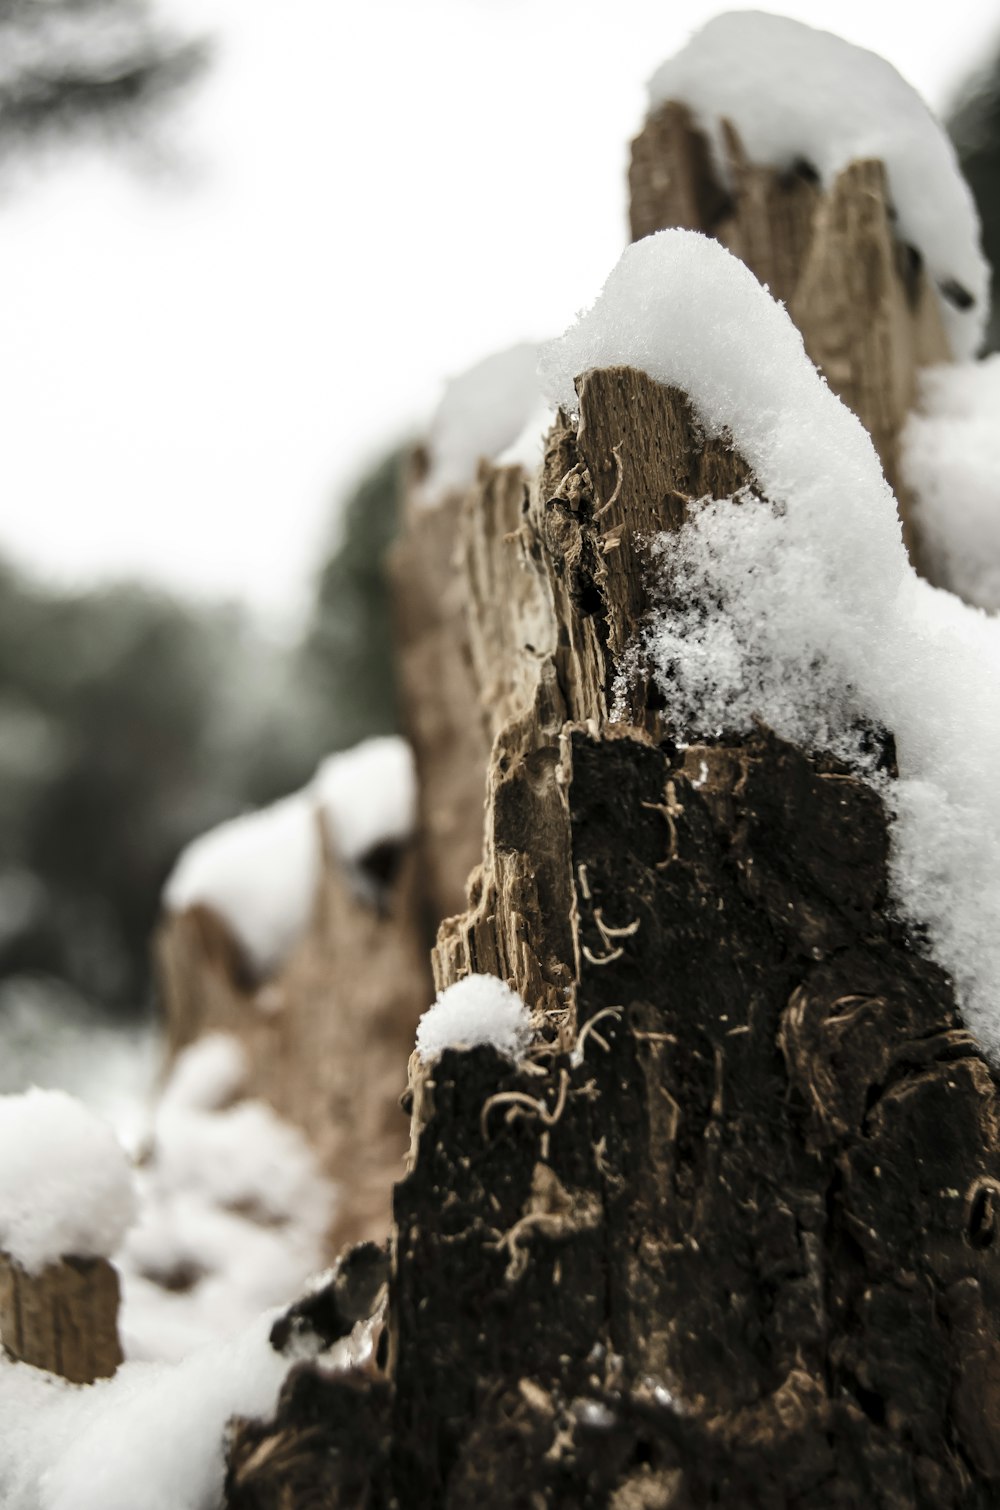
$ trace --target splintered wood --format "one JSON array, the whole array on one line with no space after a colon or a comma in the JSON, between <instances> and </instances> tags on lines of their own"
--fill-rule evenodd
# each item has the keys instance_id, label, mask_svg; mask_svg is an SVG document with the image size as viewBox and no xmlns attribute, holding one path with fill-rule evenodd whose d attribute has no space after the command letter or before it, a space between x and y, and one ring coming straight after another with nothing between
<instances>
[{"instance_id":1,"label":"splintered wood","mask_svg":"<svg viewBox=\"0 0 1000 1510\"><path fill-rule=\"evenodd\" d=\"M466 912L441 924L434 961L439 984L486 969L517 985L534 1011L539 1036L527 1060L515 1065L487 1047L412 1060L413 1144L409 1172L395 1189L391 1280L380 1368L347 1384L304 1366L285 1389L272 1422L237 1426L230 1451L230 1510L295 1510L350 1483L349 1504L509 1508L511 1484L551 1507L733 1504L751 1510L794 1504L846 1510L874 1501L901 1510L987 1510L1000 1484L995 1422L1000 1418L1000 1246L993 1237L1000 1172L1000 1100L987 1064L959 1019L949 979L915 951L888 908L888 819L879 795L840 766L758 731L748 738L678 746L664 699L638 666L620 720L610 719L618 659L648 608L642 563L649 534L679 527L691 496L729 497L750 474L724 442L704 444L684 395L622 368L579 380L580 422L555 424L540 479L487 465L454 513L454 557L464 596L466 667L479 702L467 714L495 732L486 779L486 841Z\"/></svg>"},{"instance_id":2,"label":"splintered wood","mask_svg":"<svg viewBox=\"0 0 1000 1510\"><path fill-rule=\"evenodd\" d=\"M883 164L870 160L851 163L825 193L808 163L784 175L748 162L735 130L726 129L727 189L720 184L706 141L684 106L669 102L653 113L632 145L630 178L632 239L675 225L713 235L743 260L788 308L809 353L832 387L868 428L898 501L908 550L918 570L925 566L908 514L909 504L900 476L899 435L916 399L919 369L952 359L936 298L915 251L897 240Z\"/></svg>"}]
</instances>

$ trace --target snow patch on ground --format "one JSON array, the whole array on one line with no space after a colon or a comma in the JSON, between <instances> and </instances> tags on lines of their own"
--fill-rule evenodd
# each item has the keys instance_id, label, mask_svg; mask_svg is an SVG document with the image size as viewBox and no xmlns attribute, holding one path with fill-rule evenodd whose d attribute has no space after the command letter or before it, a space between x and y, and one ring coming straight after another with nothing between
<instances>
[{"instance_id":1,"label":"snow patch on ground","mask_svg":"<svg viewBox=\"0 0 1000 1510\"><path fill-rule=\"evenodd\" d=\"M732 121L751 160L781 170L809 162L827 187L852 160L878 158L885 164L900 237L921 252L938 293L955 357L971 358L981 345L989 308L989 269L981 251L978 215L949 138L917 93L886 60L839 37L787 18L758 11L735 11L715 17L653 75L648 86L651 112L669 100L686 104L709 139L720 177L727 179L722 121ZM972 300L964 309L962 291Z\"/></svg>"},{"instance_id":2,"label":"snow patch on ground","mask_svg":"<svg viewBox=\"0 0 1000 1510\"><path fill-rule=\"evenodd\" d=\"M111 1380L75 1387L23 1364L0 1359L0 1501L6 1510L207 1510L222 1502L225 1424L234 1414L261 1415L271 1411L291 1362L272 1350L267 1339L274 1313L260 1317L241 1335L196 1352L178 1365L126 1362Z\"/></svg>"},{"instance_id":3,"label":"snow patch on ground","mask_svg":"<svg viewBox=\"0 0 1000 1510\"><path fill-rule=\"evenodd\" d=\"M896 739L900 779L884 789L894 816L891 863L896 906L907 920L926 925L934 955L955 979L968 1021L994 1055L1000 1052L1000 804L1000 623L917 578L904 553L895 503L866 430L817 375L794 325L743 264L712 240L690 232L666 231L628 247L591 311L543 352L542 371L551 400L575 409L574 377L596 367L628 364L686 391L708 433L728 436L752 467L759 489L735 501L705 502L679 534L663 538L654 551L661 604L648 629L645 648L679 731L688 739L749 730L758 716L779 734L813 748L829 748L866 767L858 724L890 728Z\"/></svg>"}]
</instances>

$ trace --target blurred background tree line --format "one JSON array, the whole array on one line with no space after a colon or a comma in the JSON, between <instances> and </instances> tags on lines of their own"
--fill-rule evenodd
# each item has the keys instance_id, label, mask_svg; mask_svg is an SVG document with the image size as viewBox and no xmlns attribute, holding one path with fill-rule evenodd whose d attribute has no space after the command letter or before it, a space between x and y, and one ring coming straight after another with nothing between
<instances>
[{"instance_id":1,"label":"blurred background tree line","mask_svg":"<svg viewBox=\"0 0 1000 1510\"><path fill-rule=\"evenodd\" d=\"M396 447L377 463L335 515L335 542L319 570L303 634L295 646L274 645L244 609L194 606L138 583L69 594L42 587L0 560L0 1013L26 991L67 992L120 1014L141 1013L149 1005L148 946L163 882L182 844L222 819L275 798L307 781L320 756L397 725L383 556L394 532L401 451ZM0 166L36 150L92 139L132 142L211 65L211 48L203 39L179 38L163 28L143 0L0 0ZM948 122L982 217L987 256L1000 267L1000 56L962 91ZM1000 324L994 311L990 345L1000 345Z\"/></svg>"}]
</instances>

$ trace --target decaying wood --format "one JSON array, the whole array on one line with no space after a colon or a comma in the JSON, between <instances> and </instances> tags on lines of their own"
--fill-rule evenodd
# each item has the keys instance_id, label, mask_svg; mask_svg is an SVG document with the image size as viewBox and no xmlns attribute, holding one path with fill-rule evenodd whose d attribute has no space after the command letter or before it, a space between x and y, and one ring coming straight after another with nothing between
<instances>
[{"instance_id":1,"label":"decaying wood","mask_svg":"<svg viewBox=\"0 0 1000 1510\"><path fill-rule=\"evenodd\" d=\"M483 822L483 771L490 747L470 668L461 583L453 564L457 521L463 498L457 491L432 504L420 500L419 485L425 463L418 452L403 502L401 534L386 560L393 593L399 683L406 735L412 745L420 774L418 844L425 924L431 939L441 919L466 908L468 876L481 857Z\"/></svg>"},{"instance_id":2,"label":"decaying wood","mask_svg":"<svg viewBox=\"0 0 1000 1510\"><path fill-rule=\"evenodd\" d=\"M306 1364L290 1379L273 1422L238 1426L231 1442L229 1504L236 1510L288 1510L312 1504L424 1507L671 1507L968 1510L1000 1503L1000 1108L994 1076L958 1016L949 980L913 947L888 905L888 819L878 793L827 758L810 756L761 729L749 738L682 747L640 665L620 720L611 720L617 662L647 607L643 564L650 534L680 524L688 497L733 494L748 469L721 441L704 446L684 396L619 369L580 382L580 425L556 424L539 484L484 470L477 487L505 505L459 518L475 673L508 720L495 739L487 779L487 841L468 912L443 924L434 960L439 984L483 968L517 983L536 1012L538 1042L517 1067L487 1048L412 1059L413 1143L410 1171L397 1188L384 1365L377 1378L329 1379ZM485 587L515 567L528 577L505 609ZM531 648L515 631L525 601L532 606ZM487 549L510 557L472 569Z\"/></svg>"},{"instance_id":3,"label":"decaying wood","mask_svg":"<svg viewBox=\"0 0 1000 1510\"><path fill-rule=\"evenodd\" d=\"M113 1375L123 1358L118 1332L119 1285L117 1271L105 1258L66 1258L31 1275L7 1255L0 1251L0 1340L8 1356L81 1384Z\"/></svg>"},{"instance_id":4,"label":"decaying wood","mask_svg":"<svg viewBox=\"0 0 1000 1510\"><path fill-rule=\"evenodd\" d=\"M726 128L726 189L720 184L706 141L683 106L668 102L652 114L632 146L630 175L632 239L673 225L706 232L730 247L785 304L803 336L806 349L832 387L869 429L898 500L908 548L919 569L927 569L909 519L909 503L900 475L899 434L917 398L917 378L921 367L952 359L936 294L915 251L896 237L883 165L871 160L852 163L825 193L818 186L815 172L807 162L785 175L750 163L733 128Z\"/></svg>"},{"instance_id":5,"label":"decaying wood","mask_svg":"<svg viewBox=\"0 0 1000 1510\"><path fill-rule=\"evenodd\" d=\"M206 907L196 907L164 920L157 941L157 959L168 1035L173 1053L208 1031L232 1032L245 1048L251 1071L246 1093L266 1099L282 1117L301 1128L315 1148L324 1170L338 1187L337 1208L329 1241L333 1253L345 1243L386 1237L391 1193L407 1143L406 1119L398 1106L417 1020L432 996L417 899L414 855L408 851L376 900L355 886L325 845L323 874L311 924L280 969L266 980L256 982L223 920Z\"/></svg>"}]
</instances>

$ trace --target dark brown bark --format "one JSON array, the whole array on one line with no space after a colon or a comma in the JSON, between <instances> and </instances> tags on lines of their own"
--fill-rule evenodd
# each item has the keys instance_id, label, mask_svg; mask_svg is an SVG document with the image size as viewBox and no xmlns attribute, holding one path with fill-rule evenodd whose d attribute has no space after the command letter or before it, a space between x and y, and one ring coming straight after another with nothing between
<instances>
[{"instance_id":1,"label":"dark brown bark","mask_svg":"<svg viewBox=\"0 0 1000 1510\"><path fill-rule=\"evenodd\" d=\"M467 565L469 644L497 645L489 675L506 712L487 771L487 840L469 911L443 926L434 958L439 984L480 969L508 978L539 1013L540 1042L518 1067L486 1048L411 1062L414 1154L395 1195L391 1285L380 1376L368 1384L297 1374L271 1423L237 1429L231 1454L231 1506L596 1507L697 1510L710 1505L943 1510L1000 1504L1000 1246L994 1233L1000 1188L1000 1125L993 1073L958 1017L949 981L893 920L887 894L887 816L876 792L843 769L758 731L751 737L682 749L640 665L622 722L609 720L617 660L647 609L644 544L655 530L678 527L690 496L729 496L748 471L736 454L699 438L684 397L619 369L580 382L580 426L556 425L539 486L487 468L459 524L459 557L475 561L486 537L527 575L504 628ZM286 1494L266 1464L275 1453L303 1491ZM528 601L535 621L530 646L513 632Z\"/></svg>"}]
</instances>

